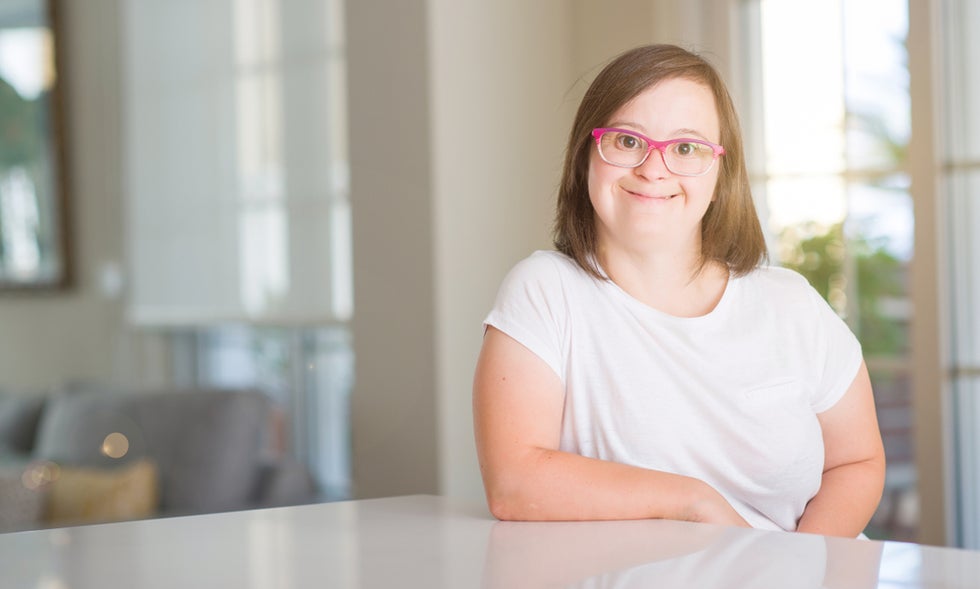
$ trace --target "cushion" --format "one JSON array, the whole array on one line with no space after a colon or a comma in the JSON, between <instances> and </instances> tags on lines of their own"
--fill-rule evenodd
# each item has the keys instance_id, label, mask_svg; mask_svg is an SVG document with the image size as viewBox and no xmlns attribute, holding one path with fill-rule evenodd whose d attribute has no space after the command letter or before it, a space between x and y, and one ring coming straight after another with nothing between
<instances>
[{"instance_id":1,"label":"cushion","mask_svg":"<svg viewBox=\"0 0 980 589\"><path fill-rule=\"evenodd\" d=\"M63 466L111 467L148 457L157 467L160 481L160 509L167 514L214 512L245 507L254 501L270 410L268 398L258 392L228 391L167 392L132 394L78 393L50 398L42 421L35 450L35 457L53 461ZM111 434L123 434L128 445L126 453L117 458L110 457L120 445L106 440Z\"/></svg>"},{"instance_id":2,"label":"cushion","mask_svg":"<svg viewBox=\"0 0 980 589\"><path fill-rule=\"evenodd\" d=\"M41 525L47 489L41 486L29 485L25 484L24 474L26 466L21 467L5 467L0 470L0 532L7 532L35 528Z\"/></svg>"},{"instance_id":3,"label":"cushion","mask_svg":"<svg viewBox=\"0 0 980 589\"><path fill-rule=\"evenodd\" d=\"M55 469L52 482L47 485L47 499L44 514L45 523L49 525L67 525L119 521L147 518L156 514L158 506L158 477L156 468L150 460L141 460L119 468L108 469L60 467Z\"/></svg>"},{"instance_id":4,"label":"cushion","mask_svg":"<svg viewBox=\"0 0 980 589\"><path fill-rule=\"evenodd\" d=\"M38 424L46 397L38 395L18 395L2 394L0 398L0 451L7 453L18 453L25 454L30 452L34 444Z\"/></svg>"}]
</instances>

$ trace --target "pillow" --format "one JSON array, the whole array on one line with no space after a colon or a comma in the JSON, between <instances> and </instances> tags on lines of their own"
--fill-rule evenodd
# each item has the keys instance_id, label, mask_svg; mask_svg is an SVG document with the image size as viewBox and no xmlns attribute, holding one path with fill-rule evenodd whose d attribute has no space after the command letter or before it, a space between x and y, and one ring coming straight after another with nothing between
<instances>
[{"instance_id":1,"label":"pillow","mask_svg":"<svg viewBox=\"0 0 980 589\"><path fill-rule=\"evenodd\" d=\"M68 525L129 520L147 518L156 514L159 500L157 467L150 460L140 460L119 468L96 468L60 467L48 487L46 508L44 518L47 525Z\"/></svg>"}]
</instances>

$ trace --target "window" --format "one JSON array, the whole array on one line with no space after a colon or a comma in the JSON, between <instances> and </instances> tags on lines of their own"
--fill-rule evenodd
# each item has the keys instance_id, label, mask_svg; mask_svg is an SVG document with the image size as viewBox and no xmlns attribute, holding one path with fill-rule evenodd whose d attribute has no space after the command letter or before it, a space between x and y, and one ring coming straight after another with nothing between
<instances>
[{"instance_id":1,"label":"window","mask_svg":"<svg viewBox=\"0 0 980 589\"><path fill-rule=\"evenodd\" d=\"M905 0L884 0L803 4L776 0L744 0L739 7L745 42L742 54L749 56L744 97L749 159L755 192L775 262L800 271L854 330L861 342L872 381L888 462L885 495L867 533L873 537L904 540L917 538L918 505L913 446L909 333L910 307L908 271L913 252L913 218L906 156L911 124L907 50L908 8Z\"/></svg>"}]
</instances>

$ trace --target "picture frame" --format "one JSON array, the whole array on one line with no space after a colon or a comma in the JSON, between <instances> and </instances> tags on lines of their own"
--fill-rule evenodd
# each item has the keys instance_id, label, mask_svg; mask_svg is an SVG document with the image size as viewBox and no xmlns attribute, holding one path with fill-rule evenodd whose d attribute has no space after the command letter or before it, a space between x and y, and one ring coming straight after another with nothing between
<instances>
[{"instance_id":1,"label":"picture frame","mask_svg":"<svg viewBox=\"0 0 980 589\"><path fill-rule=\"evenodd\" d=\"M0 293L67 289L71 282L67 188L62 86L63 75L60 30L60 0L0 0Z\"/></svg>"}]
</instances>

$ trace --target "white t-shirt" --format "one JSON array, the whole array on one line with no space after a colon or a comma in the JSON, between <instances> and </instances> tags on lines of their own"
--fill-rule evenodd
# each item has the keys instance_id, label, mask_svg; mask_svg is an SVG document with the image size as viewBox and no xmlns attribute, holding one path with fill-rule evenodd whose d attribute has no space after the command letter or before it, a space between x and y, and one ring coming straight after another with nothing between
<instances>
[{"instance_id":1,"label":"white t-shirt","mask_svg":"<svg viewBox=\"0 0 980 589\"><path fill-rule=\"evenodd\" d=\"M824 455L821 431L816 415L832 407L842 397L858 372L862 359L860 345L849 329L801 275L783 268L762 267L744 276L730 278L720 302L707 316L681 319L658 311L635 299L612 282L594 279L565 254L540 250L516 265L503 282L495 304L485 323L503 331L545 361L561 377L565 394L559 450L591 457L698 478L716 488L754 528L795 531L800 515L821 484Z\"/></svg>"}]
</instances>

